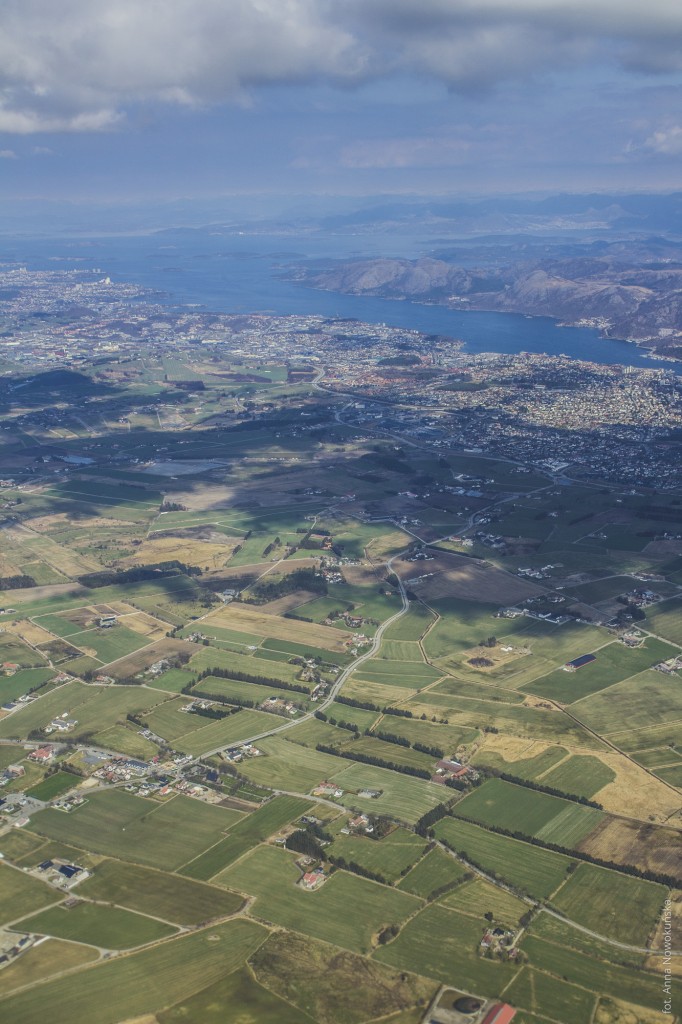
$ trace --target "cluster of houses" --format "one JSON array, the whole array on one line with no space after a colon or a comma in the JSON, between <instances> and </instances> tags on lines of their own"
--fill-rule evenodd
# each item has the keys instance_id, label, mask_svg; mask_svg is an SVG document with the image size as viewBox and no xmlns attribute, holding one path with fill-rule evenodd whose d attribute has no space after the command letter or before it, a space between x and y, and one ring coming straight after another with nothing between
<instances>
[{"instance_id":1,"label":"cluster of houses","mask_svg":"<svg viewBox=\"0 0 682 1024\"><path fill-rule=\"evenodd\" d=\"M110 759L95 770L92 777L111 783L117 783L139 778L145 775L149 767L147 763L135 759L118 756Z\"/></svg>"}]
</instances>

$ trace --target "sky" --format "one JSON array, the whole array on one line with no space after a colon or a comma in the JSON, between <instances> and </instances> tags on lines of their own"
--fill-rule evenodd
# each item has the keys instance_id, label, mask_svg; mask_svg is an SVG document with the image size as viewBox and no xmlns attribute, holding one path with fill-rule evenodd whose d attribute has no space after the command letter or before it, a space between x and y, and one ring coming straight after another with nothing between
<instances>
[{"instance_id":1,"label":"sky","mask_svg":"<svg viewBox=\"0 0 682 1024\"><path fill-rule=\"evenodd\" d=\"M142 0L3 0L0 18L0 199L114 202L240 196L484 195L563 191L666 191L680 188L682 159L682 2L674 0Z\"/></svg>"}]
</instances>

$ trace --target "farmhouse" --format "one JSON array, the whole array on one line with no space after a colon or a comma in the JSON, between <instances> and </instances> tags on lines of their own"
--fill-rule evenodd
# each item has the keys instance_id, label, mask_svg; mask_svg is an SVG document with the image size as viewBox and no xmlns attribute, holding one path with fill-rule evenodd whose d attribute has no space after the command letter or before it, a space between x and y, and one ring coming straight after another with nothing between
<instances>
[{"instance_id":1,"label":"farmhouse","mask_svg":"<svg viewBox=\"0 0 682 1024\"><path fill-rule=\"evenodd\" d=\"M301 881L302 887L310 891L317 889L323 884L326 879L326 877L322 871L316 871L314 872L307 872L302 876Z\"/></svg>"},{"instance_id":2,"label":"farmhouse","mask_svg":"<svg viewBox=\"0 0 682 1024\"><path fill-rule=\"evenodd\" d=\"M53 749L48 746L44 746L33 751L28 755L28 759L40 763L48 763L54 755Z\"/></svg>"}]
</instances>

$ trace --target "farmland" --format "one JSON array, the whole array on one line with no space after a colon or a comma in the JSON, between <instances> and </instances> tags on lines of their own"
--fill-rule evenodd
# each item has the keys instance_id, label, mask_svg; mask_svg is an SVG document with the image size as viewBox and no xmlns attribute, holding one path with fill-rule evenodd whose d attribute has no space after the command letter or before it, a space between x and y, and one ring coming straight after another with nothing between
<instances>
[{"instance_id":1,"label":"farmland","mask_svg":"<svg viewBox=\"0 0 682 1024\"><path fill-rule=\"evenodd\" d=\"M368 952L371 947L371 937L381 926L402 921L419 907L419 901L409 894L390 889L342 871L337 872L316 892L306 892L295 884L300 875L290 854L263 845L217 876L214 882L245 894L257 897L254 912L258 918L303 932L308 935L357 952ZM363 915L355 915L353 907L363 905Z\"/></svg>"},{"instance_id":2,"label":"farmland","mask_svg":"<svg viewBox=\"0 0 682 1024\"><path fill-rule=\"evenodd\" d=\"M70 977L50 982L1 1001L2 1011L18 1024L30 1024L41 1017L49 1005L54 1024L73 1024L73 1020L87 1020L94 1024L114 1024L118 1021L147 1013L189 997L200 987L208 985L241 964L267 938L267 932L254 922L237 921L179 938L125 958L100 965L79 974L77 983Z\"/></svg>"},{"instance_id":3,"label":"farmland","mask_svg":"<svg viewBox=\"0 0 682 1024\"><path fill-rule=\"evenodd\" d=\"M118 905L143 914L147 914L183 925L194 925L216 918L227 916L238 910L242 901L233 894L220 889L161 871L146 868L113 860L108 860L98 865L96 873L80 887L79 892L91 899Z\"/></svg>"},{"instance_id":4,"label":"farmland","mask_svg":"<svg viewBox=\"0 0 682 1024\"><path fill-rule=\"evenodd\" d=\"M207 880L218 874L224 868L261 841L268 838L296 817L306 812L311 806L310 802L296 797L286 796L279 796L232 826L228 836L209 849L202 855L190 861L183 869L182 873L194 879Z\"/></svg>"},{"instance_id":5,"label":"farmland","mask_svg":"<svg viewBox=\"0 0 682 1024\"><path fill-rule=\"evenodd\" d=\"M553 905L569 914L571 919L601 934L635 946L645 946L659 918L668 891L665 887L602 869L589 864L581 864L553 899Z\"/></svg>"},{"instance_id":6,"label":"farmland","mask_svg":"<svg viewBox=\"0 0 682 1024\"><path fill-rule=\"evenodd\" d=\"M377 960L395 967L429 976L446 983L476 989L481 986L498 994L515 974L517 969L510 965L484 960L478 956L478 947L485 928L485 921L446 908L438 904L431 904L410 920L395 940L374 954ZM434 948L433 935L439 935L439 941Z\"/></svg>"},{"instance_id":7,"label":"farmland","mask_svg":"<svg viewBox=\"0 0 682 1024\"><path fill-rule=\"evenodd\" d=\"M399 888L425 899L429 899L432 893L461 879L464 874L464 868L454 859L437 847L432 850L411 869L399 883Z\"/></svg>"},{"instance_id":8,"label":"farmland","mask_svg":"<svg viewBox=\"0 0 682 1024\"><path fill-rule=\"evenodd\" d=\"M181 796L160 805L120 791L94 793L85 805L68 815L50 808L35 816L34 827L38 833L52 839L69 842L84 849L152 866L159 864L171 869L176 868L219 839L221 835L239 816L236 812L200 804Z\"/></svg>"},{"instance_id":9,"label":"farmland","mask_svg":"<svg viewBox=\"0 0 682 1024\"><path fill-rule=\"evenodd\" d=\"M447 817L437 824L435 831L437 836L465 858L488 873L512 884L520 890L538 898L548 898L564 881L571 863L570 858L519 841L495 834L468 822Z\"/></svg>"},{"instance_id":10,"label":"farmland","mask_svg":"<svg viewBox=\"0 0 682 1024\"><path fill-rule=\"evenodd\" d=\"M211 1024L233 1019L241 1024L420 1024L440 984L515 1005L519 1024L612 1024L615 999L643 1008L617 1024L657 1024L662 980L643 965L659 965L668 877L680 871L682 752L680 674L682 545L666 534L679 513L676 495L584 476L585 462L551 472L523 433L509 457L460 451L457 430L481 429L489 395L505 389L509 365L475 361L451 375L447 339L426 342L417 372L433 400L433 423L425 430L405 367L391 360L395 338L403 355L416 339L344 319L341 333L329 322L236 315L202 333L203 312L186 307L191 342L166 343L175 313L165 305L150 346L129 352L123 308L117 308L116 347L94 365L80 358L53 387L51 369L36 367L25 390L0 377L7 479L0 491L7 517L0 541L0 571L9 585L0 608L0 903L3 923L47 938L3 968L0 1016L21 1024ZM343 365L349 337L356 340L353 382L325 377L329 353ZM552 367L547 387L523 387L524 402L553 402L561 368ZM492 947L480 941L497 927L514 933ZM585 653L596 657L574 673L562 667ZM364 394L363 375L378 362L372 393ZM324 361L309 354L332 335ZM535 356L527 357L521 372L533 380ZM588 858L620 864L621 872L600 867ZM622 373L618 394L638 381ZM456 345L456 366L470 357ZM505 397L505 418L519 405Z\"/></svg>"},{"instance_id":11,"label":"farmland","mask_svg":"<svg viewBox=\"0 0 682 1024\"><path fill-rule=\"evenodd\" d=\"M398 829L380 840L351 836L339 836L327 852L335 857L341 857L347 862L355 862L370 871L382 875L388 880L394 882L420 859L426 848L424 841L404 829Z\"/></svg>"},{"instance_id":12,"label":"farmland","mask_svg":"<svg viewBox=\"0 0 682 1024\"><path fill-rule=\"evenodd\" d=\"M456 806L455 812L458 817L468 818L485 825L516 831L561 846L571 847L576 845L599 825L604 816L600 811L497 780L491 780Z\"/></svg>"},{"instance_id":13,"label":"farmland","mask_svg":"<svg viewBox=\"0 0 682 1024\"><path fill-rule=\"evenodd\" d=\"M126 949L147 944L174 934L175 929L150 918L117 908L82 903L68 910L57 906L25 920L21 923L29 930L36 933L114 949Z\"/></svg>"},{"instance_id":14,"label":"farmland","mask_svg":"<svg viewBox=\"0 0 682 1024\"><path fill-rule=\"evenodd\" d=\"M25 875L5 865L0 865L0 924L7 924L47 905L58 902L60 896L52 888L38 880Z\"/></svg>"}]
</instances>

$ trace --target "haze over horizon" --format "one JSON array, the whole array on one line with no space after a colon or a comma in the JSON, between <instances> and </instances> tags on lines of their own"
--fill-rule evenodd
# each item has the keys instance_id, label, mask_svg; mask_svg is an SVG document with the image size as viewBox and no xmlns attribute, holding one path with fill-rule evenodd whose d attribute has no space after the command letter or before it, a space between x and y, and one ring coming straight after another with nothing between
<instances>
[{"instance_id":1,"label":"haze over horizon","mask_svg":"<svg viewBox=\"0 0 682 1024\"><path fill-rule=\"evenodd\" d=\"M679 188L679 159L682 152L682 7L671 0L653 0L645 7L630 0L460 0L351 0L339 6L326 0L204 0L96 5L79 0L53 5L44 0L7 0L0 35L0 166L4 200L46 199L85 202L172 201L180 197L253 196L272 196L481 195L563 191L664 191Z\"/></svg>"}]
</instances>

